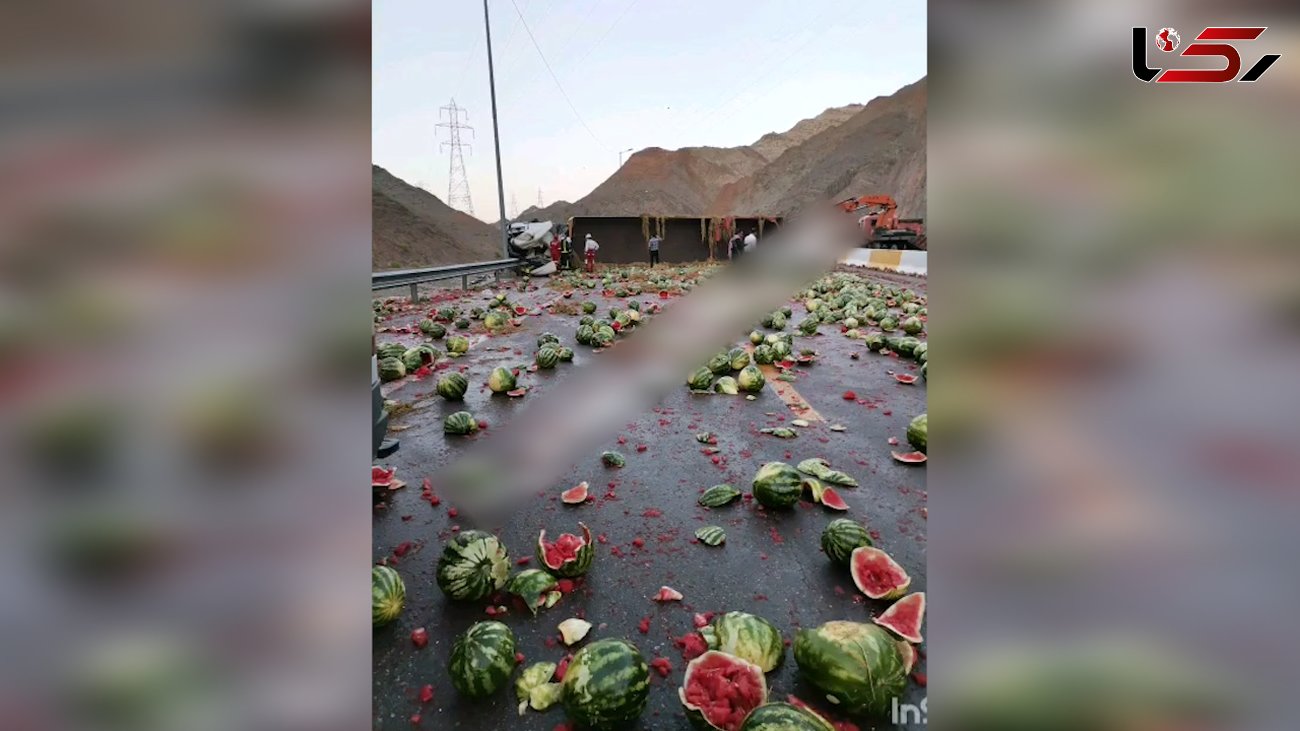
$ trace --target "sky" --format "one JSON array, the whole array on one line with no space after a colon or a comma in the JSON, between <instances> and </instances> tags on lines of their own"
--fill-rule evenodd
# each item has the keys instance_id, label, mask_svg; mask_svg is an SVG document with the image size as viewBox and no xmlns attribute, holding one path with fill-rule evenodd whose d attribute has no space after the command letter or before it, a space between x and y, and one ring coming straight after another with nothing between
<instances>
[{"instance_id":1,"label":"sky","mask_svg":"<svg viewBox=\"0 0 1300 731\"><path fill-rule=\"evenodd\" d=\"M748 145L767 132L784 130L824 109L886 96L926 75L926 2L920 1L843 3L835 0L489 0L506 209L508 216L538 203L582 198L617 169L621 149ZM499 220L482 0L376 0L373 4L372 159L395 175L447 200L450 155L438 144L448 138L435 124L448 118L439 109L455 98L474 130L465 158L475 216L486 221ZM540 49L534 48L520 13Z\"/></svg>"}]
</instances>

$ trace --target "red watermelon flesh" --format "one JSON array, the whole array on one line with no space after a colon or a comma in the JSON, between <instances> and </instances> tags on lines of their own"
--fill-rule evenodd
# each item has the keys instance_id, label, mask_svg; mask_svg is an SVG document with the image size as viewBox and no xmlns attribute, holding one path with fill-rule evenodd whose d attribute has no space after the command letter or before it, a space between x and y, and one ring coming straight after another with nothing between
<instances>
[{"instance_id":1,"label":"red watermelon flesh","mask_svg":"<svg viewBox=\"0 0 1300 731\"><path fill-rule=\"evenodd\" d=\"M921 643L923 639L921 633L925 610L925 592L911 594L899 600L878 617L873 618L873 622L889 630L897 636L912 643Z\"/></svg>"},{"instance_id":2,"label":"red watermelon flesh","mask_svg":"<svg viewBox=\"0 0 1300 731\"><path fill-rule=\"evenodd\" d=\"M588 496L588 483L584 481L571 488L562 492L561 499L563 503L571 505L581 504L587 500Z\"/></svg>"},{"instance_id":3,"label":"red watermelon flesh","mask_svg":"<svg viewBox=\"0 0 1300 731\"><path fill-rule=\"evenodd\" d=\"M917 451L907 453L891 452L891 456L897 461L909 464L919 464L927 462L926 454Z\"/></svg>"},{"instance_id":4,"label":"red watermelon flesh","mask_svg":"<svg viewBox=\"0 0 1300 731\"><path fill-rule=\"evenodd\" d=\"M917 380L917 376L909 374L903 374L895 374L894 377L899 383L906 384L914 384Z\"/></svg>"},{"instance_id":5,"label":"red watermelon flesh","mask_svg":"<svg viewBox=\"0 0 1300 731\"><path fill-rule=\"evenodd\" d=\"M821 502L825 507L840 511L847 511L849 506L831 487L825 487L822 492Z\"/></svg>"},{"instance_id":6,"label":"red watermelon flesh","mask_svg":"<svg viewBox=\"0 0 1300 731\"><path fill-rule=\"evenodd\" d=\"M542 542L547 568L558 569L566 563L577 558L579 550L585 545L585 541L580 537L567 533L560 535L555 542L546 542L543 534Z\"/></svg>"},{"instance_id":7,"label":"red watermelon flesh","mask_svg":"<svg viewBox=\"0 0 1300 731\"><path fill-rule=\"evenodd\" d=\"M522 306L518 306L514 307L514 314L521 316L527 314L527 309Z\"/></svg>"},{"instance_id":8,"label":"red watermelon flesh","mask_svg":"<svg viewBox=\"0 0 1300 731\"><path fill-rule=\"evenodd\" d=\"M850 569L854 583L863 594L873 599L894 599L903 596L911 581L905 570L884 551L873 547L863 546L854 550L850 559Z\"/></svg>"},{"instance_id":9,"label":"red watermelon flesh","mask_svg":"<svg viewBox=\"0 0 1300 731\"><path fill-rule=\"evenodd\" d=\"M761 667L742 659L716 651L709 651L689 663L679 697L686 708L699 712L711 727L725 731L739 731L750 712L766 701L767 691L765 679Z\"/></svg>"}]
</instances>

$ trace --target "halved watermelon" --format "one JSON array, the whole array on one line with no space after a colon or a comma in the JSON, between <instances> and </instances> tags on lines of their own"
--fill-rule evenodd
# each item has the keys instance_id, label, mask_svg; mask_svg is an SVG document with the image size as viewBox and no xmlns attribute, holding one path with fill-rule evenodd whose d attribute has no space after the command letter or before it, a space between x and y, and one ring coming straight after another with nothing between
<instances>
[{"instance_id":1,"label":"halved watermelon","mask_svg":"<svg viewBox=\"0 0 1300 731\"><path fill-rule=\"evenodd\" d=\"M566 533L561 535L553 542L546 541L546 533L543 529L539 535L536 551L537 560L551 573L561 578L573 578L585 574L590 568L594 555L594 549L589 528L580 522L583 536Z\"/></svg>"},{"instance_id":2,"label":"halved watermelon","mask_svg":"<svg viewBox=\"0 0 1300 731\"><path fill-rule=\"evenodd\" d=\"M896 599L904 595L911 582L911 578L902 567L898 564L884 551L873 547L863 546L853 550L850 559L850 573L855 584L862 593L873 599Z\"/></svg>"},{"instance_id":3,"label":"halved watermelon","mask_svg":"<svg viewBox=\"0 0 1300 731\"><path fill-rule=\"evenodd\" d=\"M513 309L515 315L520 316L524 316L528 312L526 308L522 306L515 306Z\"/></svg>"},{"instance_id":4,"label":"halved watermelon","mask_svg":"<svg viewBox=\"0 0 1300 731\"><path fill-rule=\"evenodd\" d=\"M679 698L686 710L686 715L697 728L717 729L721 731L739 731L749 713L767 700L767 687L762 667L735 656L716 651L708 651L691 661L686 668L683 685L679 690Z\"/></svg>"},{"instance_id":5,"label":"halved watermelon","mask_svg":"<svg viewBox=\"0 0 1300 731\"><path fill-rule=\"evenodd\" d=\"M924 640L920 631L924 620L925 606L925 593L921 592L908 595L899 600L878 617L874 617L872 621L890 631L897 636L912 643L920 643Z\"/></svg>"},{"instance_id":6,"label":"halved watermelon","mask_svg":"<svg viewBox=\"0 0 1300 731\"><path fill-rule=\"evenodd\" d=\"M896 381L903 384L914 384L917 380L917 376L909 374L898 373L893 375Z\"/></svg>"},{"instance_id":7,"label":"halved watermelon","mask_svg":"<svg viewBox=\"0 0 1300 731\"><path fill-rule=\"evenodd\" d=\"M823 488L820 502L826 507L838 511L847 511L849 506L831 487L828 486Z\"/></svg>"},{"instance_id":8,"label":"halved watermelon","mask_svg":"<svg viewBox=\"0 0 1300 731\"><path fill-rule=\"evenodd\" d=\"M563 503L571 505L583 504L588 498L588 481L583 481L573 487L562 492L561 499Z\"/></svg>"},{"instance_id":9,"label":"halved watermelon","mask_svg":"<svg viewBox=\"0 0 1300 731\"><path fill-rule=\"evenodd\" d=\"M927 458L926 454L916 451L905 453L891 452L891 456L897 461L907 464L921 464L926 462Z\"/></svg>"}]
</instances>

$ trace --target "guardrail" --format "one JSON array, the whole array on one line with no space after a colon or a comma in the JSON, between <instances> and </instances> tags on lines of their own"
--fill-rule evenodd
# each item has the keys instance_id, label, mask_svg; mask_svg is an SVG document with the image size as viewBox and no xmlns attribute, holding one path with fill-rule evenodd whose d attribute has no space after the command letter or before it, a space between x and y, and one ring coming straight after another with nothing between
<instances>
[{"instance_id":1,"label":"guardrail","mask_svg":"<svg viewBox=\"0 0 1300 731\"><path fill-rule=\"evenodd\" d=\"M449 266L377 272L372 272L372 291L409 286L411 301L418 301L418 284L461 277L463 288L468 288L470 276L491 273L499 281L501 272L519 266L524 260L514 258Z\"/></svg>"},{"instance_id":2,"label":"guardrail","mask_svg":"<svg viewBox=\"0 0 1300 731\"><path fill-rule=\"evenodd\" d=\"M928 261L927 251L871 249L859 248L851 251L840 263L914 275L927 275Z\"/></svg>"}]
</instances>

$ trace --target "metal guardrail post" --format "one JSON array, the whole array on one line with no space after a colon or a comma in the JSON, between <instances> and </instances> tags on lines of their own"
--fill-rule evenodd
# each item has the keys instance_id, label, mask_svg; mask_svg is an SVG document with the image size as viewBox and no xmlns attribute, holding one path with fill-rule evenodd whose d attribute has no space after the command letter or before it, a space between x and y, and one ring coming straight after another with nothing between
<instances>
[{"instance_id":1,"label":"metal guardrail post","mask_svg":"<svg viewBox=\"0 0 1300 731\"><path fill-rule=\"evenodd\" d=\"M469 282L468 281L468 274L461 276L462 282L462 288L466 290L468 289Z\"/></svg>"},{"instance_id":2,"label":"metal guardrail post","mask_svg":"<svg viewBox=\"0 0 1300 731\"><path fill-rule=\"evenodd\" d=\"M501 278L501 270L494 270L493 274L495 283L499 285Z\"/></svg>"},{"instance_id":3,"label":"metal guardrail post","mask_svg":"<svg viewBox=\"0 0 1300 731\"><path fill-rule=\"evenodd\" d=\"M412 283L410 286L410 300L412 304L418 303L418 283Z\"/></svg>"}]
</instances>

